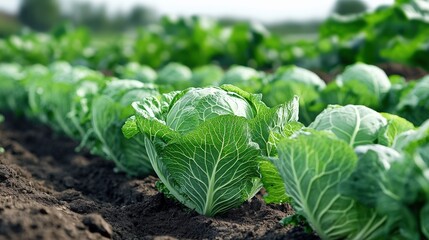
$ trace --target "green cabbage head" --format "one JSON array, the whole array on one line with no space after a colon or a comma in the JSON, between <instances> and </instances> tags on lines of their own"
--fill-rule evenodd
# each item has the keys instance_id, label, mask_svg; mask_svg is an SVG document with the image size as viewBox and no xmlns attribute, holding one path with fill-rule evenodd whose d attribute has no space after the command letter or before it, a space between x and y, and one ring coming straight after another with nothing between
<instances>
[{"instance_id":1,"label":"green cabbage head","mask_svg":"<svg viewBox=\"0 0 429 240\"><path fill-rule=\"evenodd\" d=\"M212 216L238 206L255 195L261 187L259 168L259 163L262 157L269 156L274 147L268 143L270 136L274 133L283 133L286 123L298 120L298 98L270 109L262 103L260 95L251 94L231 85L225 85L218 88L214 87L204 88L192 88L179 92L174 92L158 97L146 98L133 104L136 113L134 117L129 119L123 127L124 136L131 137L142 135L147 136L143 146L147 149L149 158L153 168L163 184L162 191L171 195L183 204L201 214Z\"/></svg>"}]
</instances>

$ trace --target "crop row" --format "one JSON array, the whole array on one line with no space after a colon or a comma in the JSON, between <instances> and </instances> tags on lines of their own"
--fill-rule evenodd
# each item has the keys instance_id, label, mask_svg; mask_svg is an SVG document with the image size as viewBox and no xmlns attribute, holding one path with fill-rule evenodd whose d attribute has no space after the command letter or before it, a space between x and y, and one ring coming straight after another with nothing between
<instances>
[{"instance_id":1,"label":"crop row","mask_svg":"<svg viewBox=\"0 0 429 240\"><path fill-rule=\"evenodd\" d=\"M138 30L136 34L117 39L113 43L103 44L91 39L89 32L83 29L74 30L68 26L59 27L50 34L26 32L19 36L12 36L4 40L0 40L0 62L14 62L27 65L38 64L46 65L56 61L67 61L75 65L81 65L96 69L110 69L114 66L123 65L129 62L136 62L156 68L162 67L171 62L177 62L193 67L214 63L224 66L238 64L261 69L272 69L282 65L295 64L306 68L331 69L341 65L351 64L360 61L371 64L394 61L425 68L429 66L427 56L429 50L428 45L429 23L428 19L429 9L426 0L397 0L393 5L362 14L345 17L334 15L323 23L320 29L319 38L313 41L289 41L269 32L262 25L241 23L226 27L217 22L202 18L174 18L164 17L158 25Z\"/></svg>"},{"instance_id":2,"label":"crop row","mask_svg":"<svg viewBox=\"0 0 429 240\"><path fill-rule=\"evenodd\" d=\"M346 104L364 105L380 112L387 112L401 116L415 124L419 125L429 118L429 77L411 81L407 81L400 76L394 75L389 77L378 67L359 63L349 66L332 81L327 84L313 72L293 65L280 67L270 74L247 67L236 65L225 71L215 65L207 65L191 69L181 64L171 63L162 68L158 72L147 66L143 66L136 63L130 63L114 69L114 75L121 79L134 79L151 86L154 90L162 93L194 87L200 87L219 86L225 84L232 84L248 92L258 94L262 93L262 100L267 106L272 107L290 100L297 94L300 98L300 121L306 125L310 124L318 114L331 104L348 105ZM0 65L0 79L15 79L15 83L40 82L46 85L53 84L52 89L56 89L56 82L66 82L70 85L89 74L96 80L98 86L103 86L114 77L104 77L101 73L82 67L73 67L63 62L51 64L48 68L38 65L25 68L15 64L6 64ZM3 108L16 109L12 95L1 104ZM5 80L1 91L8 93L13 89L14 85ZM60 93L65 83L61 83L56 91ZM35 80L32 75L36 75L39 80ZM75 133L68 136L76 137Z\"/></svg>"},{"instance_id":3,"label":"crop row","mask_svg":"<svg viewBox=\"0 0 429 240\"><path fill-rule=\"evenodd\" d=\"M329 105L306 127L298 121L299 109L309 109L306 93L310 91L318 94L325 89L338 101L366 101L369 95L359 96L360 90L370 91L380 105L392 92L404 96L413 93L408 99L423 109L427 107L426 78L409 85L395 77L387 78L381 70L369 65L357 64L349 67L332 83L335 87L326 86L311 72L295 67L283 67L265 80L285 102L268 108L261 95L249 93L235 86L226 84L219 87L189 88L168 92L168 87L181 86L160 79L161 71L155 81L159 86L134 80L123 80L107 77L98 72L82 67L72 67L65 63L56 63L48 67L38 65L23 68L18 65L0 65L0 109L23 115L29 119L47 124L58 131L80 141L82 146L94 153L115 162L117 169L133 176L157 175L160 181L157 185L159 191L201 214L212 216L226 211L251 198L263 187L267 190L266 201L270 203L291 202L297 214L304 217L322 239L383 239L398 236L408 239L429 238L429 121L423 122L419 129L403 118L387 113L380 113L362 105ZM255 86L251 77L242 79L242 74L230 75L232 83L241 84L245 87ZM158 89L164 89L167 93L160 93ZM225 82L227 72L220 82ZM352 92L344 94L344 88Z\"/></svg>"}]
</instances>

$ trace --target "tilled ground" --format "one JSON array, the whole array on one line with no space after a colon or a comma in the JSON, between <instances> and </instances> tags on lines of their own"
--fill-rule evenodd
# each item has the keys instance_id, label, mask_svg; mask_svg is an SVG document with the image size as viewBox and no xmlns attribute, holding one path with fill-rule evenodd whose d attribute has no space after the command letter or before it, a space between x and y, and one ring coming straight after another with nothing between
<instances>
[{"instance_id":1,"label":"tilled ground","mask_svg":"<svg viewBox=\"0 0 429 240\"><path fill-rule=\"evenodd\" d=\"M259 195L239 208L213 218L204 217L184 208L179 204L165 197L155 189L157 178L131 179L122 174L113 172L114 166L109 162L85 153L75 153L76 143L66 138L58 136L46 127L15 119L9 115L6 122L0 126L0 146L6 150L0 156L0 239L130 239L309 239L318 239L313 235L308 235L299 227L292 229L282 227L278 221L292 212L288 205L266 205Z\"/></svg>"}]
</instances>

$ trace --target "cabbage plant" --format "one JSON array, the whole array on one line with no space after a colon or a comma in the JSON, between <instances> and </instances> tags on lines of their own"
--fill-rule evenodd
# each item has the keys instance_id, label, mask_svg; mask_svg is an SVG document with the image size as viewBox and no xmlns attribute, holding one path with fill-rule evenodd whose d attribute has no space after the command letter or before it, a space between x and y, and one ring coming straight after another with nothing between
<instances>
[{"instance_id":1,"label":"cabbage plant","mask_svg":"<svg viewBox=\"0 0 429 240\"><path fill-rule=\"evenodd\" d=\"M351 175L342 185L340 189L343 194L356 200L367 207L376 209L378 213L383 215L386 219L386 223L384 226L384 235L383 239L425 239L429 238L429 121L426 121L422 126L417 129L403 132L396 136L392 148L374 145L365 149L360 149L358 165Z\"/></svg>"},{"instance_id":2,"label":"cabbage plant","mask_svg":"<svg viewBox=\"0 0 429 240\"><path fill-rule=\"evenodd\" d=\"M68 136L78 140L82 140L91 126L89 117L91 100L105 84L106 80L102 74L84 67L73 67L69 64L65 62L57 62L49 66L48 71L43 67L37 66L28 69L28 74L25 79L25 88L28 93L30 109L28 115L32 116L36 116L43 122L48 124L56 130L63 132Z\"/></svg>"},{"instance_id":3,"label":"cabbage plant","mask_svg":"<svg viewBox=\"0 0 429 240\"><path fill-rule=\"evenodd\" d=\"M254 93L260 93L265 82L263 74L252 68L241 66L235 65L237 66L233 66L225 72L225 74L220 84L231 84L237 86L242 89L249 92Z\"/></svg>"},{"instance_id":4,"label":"cabbage plant","mask_svg":"<svg viewBox=\"0 0 429 240\"><path fill-rule=\"evenodd\" d=\"M337 77L336 81L331 83L322 92L322 97L325 103L345 105L347 104L364 105L379 110L382 106L382 102L391 88L391 84L389 79L382 69L375 66L361 63L357 63L346 67L345 71Z\"/></svg>"},{"instance_id":5,"label":"cabbage plant","mask_svg":"<svg viewBox=\"0 0 429 240\"><path fill-rule=\"evenodd\" d=\"M161 69L158 73L158 77L155 83L158 84L163 92L168 92L174 90L182 90L187 88L191 86L192 71L186 66L179 63L169 63Z\"/></svg>"},{"instance_id":6,"label":"cabbage plant","mask_svg":"<svg viewBox=\"0 0 429 240\"><path fill-rule=\"evenodd\" d=\"M141 65L138 63L134 62L130 62L124 66L120 66L115 69L115 71L119 77L119 78L124 79L132 79L140 81L144 83L153 83L157 78L157 74L151 67L143 65Z\"/></svg>"},{"instance_id":7,"label":"cabbage plant","mask_svg":"<svg viewBox=\"0 0 429 240\"><path fill-rule=\"evenodd\" d=\"M292 121L297 121L298 115L298 98L269 109L261 100L261 96L248 93L232 85L224 85L219 88L215 87L205 88L192 88L179 92L174 92L158 97L150 97L133 103L136 114L122 127L126 137L134 137L140 133L147 137L141 146L147 149L149 158L154 170L163 184L166 191L180 202L201 214L212 216L226 211L241 204L255 195L261 187L260 176L258 169L260 159L264 156L269 156L273 151L273 145L269 144L270 135L283 132L286 124Z\"/></svg>"},{"instance_id":8,"label":"cabbage plant","mask_svg":"<svg viewBox=\"0 0 429 240\"><path fill-rule=\"evenodd\" d=\"M199 67L193 69L191 82L193 87L203 87L214 86L218 86L223 76L223 71L219 66L215 65L207 65Z\"/></svg>"},{"instance_id":9,"label":"cabbage plant","mask_svg":"<svg viewBox=\"0 0 429 240\"><path fill-rule=\"evenodd\" d=\"M298 95L300 100L300 121L307 125L312 122L317 114L323 109L324 105L319 103L319 92L326 87L326 83L314 73L306 69L295 66L283 66L276 70L269 83L264 86L262 91L264 102L269 106L274 106L291 99L296 95Z\"/></svg>"},{"instance_id":10,"label":"cabbage plant","mask_svg":"<svg viewBox=\"0 0 429 240\"><path fill-rule=\"evenodd\" d=\"M144 84L136 80L114 80L109 83L98 96L96 96L92 102L91 115L92 131L95 136L94 142L89 141L86 145L92 146L92 152L102 156L114 162L117 170L124 172L131 176L145 176L153 172L144 145L145 135L137 135L129 139L125 138L121 131L121 127L125 122L134 112L131 103L137 99L159 95L157 88L149 84Z\"/></svg>"},{"instance_id":11,"label":"cabbage plant","mask_svg":"<svg viewBox=\"0 0 429 240\"><path fill-rule=\"evenodd\" d=\"M429 180L427 176L429 161L429 121L416 130L411 123L400 117L389 114L380 114L364 106L354 105L330 106L318 116L308 128L303 128L284 138L277 146L278 157L270 157L271 161L277 169L284 184L285 195L291 199L297 214L304 216L312 227L322 239L391 239L397 236L406 239L421 239L427 237L429 227L428 214ZM274 185L279 186L277 179Z\"/></svg>"},{"instance_id":12,"label":"cabbage plant","mask_svg":"<svg viewBox=\"0 0 429 240\"><path fill-rule=\"evenodd\" d=\"M387 125L387 120L379 113L367 107L358 105L349 105L345 106L331 105L316 117L315 121L310 124L309 127L318 130L323 130L330 131L336 135L340 139L346 141L349 145L354 147L359 145L375 143L378 139L379 133L383 127Z\"/></svg>"},{"instance_id":13,"label":"cabbage plant","mask_svg":"<svg viewBox=\"0 0 429 240\"><path fill-rule=\"evenodd\" d=\"M423 123L427 119L429 118L429 76L426 76L416 83L414 87L407 93L402 96L396 108L397 112L402 116L406 117L414 123L418 125Z\"/></svg>"},{"instance_id":14,"label":"cabbage plant","mask_svg":"<svg viewBox=\"0 0 429 240\"><path fill-rule=\"evenodd\" d=\"M20 106L24 105L25 101L25 93L21 87L23 76L24 78L23 70L21 66L16 64L1 64L0 67L0 110L5 111L16 111L18 114L20 110Z\"/></svg>"},{"instance_id":15,"label":"cabbage plant","mask_svg":"<svg viewBox=\"0 0 429 240\"><path fill-rule=\"evenodd\" d=\"M341 184L349 178L358 163L358 158L351 146L334 135L316 131L310 129L283 140L277 146L279 157L272 160L279 172L286 188L286 194L292 198L293 206L297 214L304 216L310 225L322 239L382 239L383 227L386 221L386 217L377 213L376 209L364 206L356 200L345 195L339 191Z\"/></svg>"}]
</instances>

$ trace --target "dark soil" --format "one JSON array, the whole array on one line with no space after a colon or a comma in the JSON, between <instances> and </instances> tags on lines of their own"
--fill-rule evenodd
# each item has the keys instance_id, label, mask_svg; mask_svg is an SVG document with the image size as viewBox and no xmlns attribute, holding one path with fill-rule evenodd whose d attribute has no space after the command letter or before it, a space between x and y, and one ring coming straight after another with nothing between
<instances>
[{"instance_id":1,"label":"dark soil","mask_svg":"<svg viewBox=\"0 0 429 240\"><path fill-rule=\"evenodd\" d=\"M385 71L388 76L391 75L398 75L402 76L408 80L416 80L428 75L427 71L419 67L408 66L406 65L394 63L382 63L384 64L379 64L378 66Z\"/></svg>"},{"instance_id":2,"label":"dark soil","mask_svg":"<svg viewBox=\"0 0 429 240\"><path fill-rule=\"evenodd\" d=\"M293 212L288 205L265 205L260 195L238 208L213 218L204 217L186 209L174 201L166 198L155 189L156 178L131 179L124 175L113 171L114 167L112 163L85 153L75 153L77 143L56 135L46 127L10 117L6 117L7 121L0 126L0 144L6 151L0 155L0 239L130 239L309 239L318 239L313 235L307 235L299 226L292 229L284 228L277 222Z\"/></svg>"}]
</instances>

